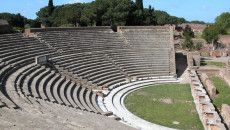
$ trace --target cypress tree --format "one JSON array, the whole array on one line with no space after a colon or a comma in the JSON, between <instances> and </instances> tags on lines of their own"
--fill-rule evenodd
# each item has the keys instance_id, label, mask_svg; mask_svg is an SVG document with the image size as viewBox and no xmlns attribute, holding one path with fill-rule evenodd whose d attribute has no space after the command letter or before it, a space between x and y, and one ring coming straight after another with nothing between
<instances>
[{"instance_id":1,"label":"cypress tree","mask_svg":"<svg viewBox=\"0 0 230 130\"><path fill-rule=\"evenodd\" d=\"M48 7L48 14L50 17L54 9L53 0L49 0Z\"/></svg>"},{"instance_id":2,"label":"cypress tree","mask_svg":"<svg viewBox=\"0 0 230 130\"><path fill-rule=\"evenodd\" d=\"M143 10L143 0L136 0L136 5L138 9L139 10Z\"/></svg>"}]
</instances>

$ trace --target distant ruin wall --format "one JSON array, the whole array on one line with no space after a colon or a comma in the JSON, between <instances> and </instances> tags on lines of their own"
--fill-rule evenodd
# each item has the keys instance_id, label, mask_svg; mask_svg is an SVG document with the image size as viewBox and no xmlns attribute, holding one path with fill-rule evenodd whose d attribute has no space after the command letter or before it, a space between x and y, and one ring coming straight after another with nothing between
<instances>
[{"instance_id":1,"label":"distant ruin wall","mask_svg":"<svg viewBox=\"0 0 230 130\"><path fill-rule=\"evenodd\" d=\"M226 104L223 104L221 108L221 114L227 127L228 127L229 130L230 128L230 106Z\"/></svg>"},{"instance_id":2,"label":"distant ruin wall","mask_svg":"<svg viewBox=\"0 0 230 130\"><path fill-rule=\"evenodd\" d=\"M212 99L216 96L217 92L216 88L213 84L209 78L205 73L201 73L200 77L206 89L206 90L208 93L211 99Z\"/></svg>"},{"instance_id":3,"label":"distant ruin wall","mask_svg":"<svg viewBox=\"0 0 230 130\"><path fill-rule=\"evenodd\" d=\"M30 31L32 30L28 29L25 29L24 34L25 37L36 37L38 36L34 33Z\"/></svg>"},{"instance_id":4,"label":"distant ruin wall","mask_svg":"<svg viewBox=\"0 0 230 130\"><path fill-rule=\"evenodd\" d=\"M229 56L229 51L227 50L213 50L210 52L210 56L215 57L225 57Z\"/></svg>"},{"instance_id":5,"label":"distant ruin wall","mask_svg":"<svg viewBox=\"0 0 230 130\"><path fill-rule=\"evenodd\" d=\"M191 67L189 68L194 67L200 67L201 57L199 52L188 52L187 57L188 67Z\"/></svg>"}]
</instances>

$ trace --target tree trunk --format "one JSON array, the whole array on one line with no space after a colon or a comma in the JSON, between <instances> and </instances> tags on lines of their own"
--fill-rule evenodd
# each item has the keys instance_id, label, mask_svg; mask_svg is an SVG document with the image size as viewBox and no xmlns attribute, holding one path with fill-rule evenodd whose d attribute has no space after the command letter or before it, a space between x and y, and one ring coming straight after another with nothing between
<instances>
[{"instance_id":1,"label":"tree trunk","mask_svg":"<svg viewBox=\"0 0 230 130\"><path fill-rule=\"evenodd\" d=\"M216 48L215 47L215 43L213 39L212 42L212 46L214 51Z\"/></svg>"}]
</instances>

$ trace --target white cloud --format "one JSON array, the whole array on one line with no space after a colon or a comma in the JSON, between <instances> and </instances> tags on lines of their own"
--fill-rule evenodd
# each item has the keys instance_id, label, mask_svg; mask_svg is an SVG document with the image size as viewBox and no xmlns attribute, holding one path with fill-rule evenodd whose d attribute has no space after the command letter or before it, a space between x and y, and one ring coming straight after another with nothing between
<instances>
[{"instance_id":1,"label":"white cloud","mask_svg":"<svg viewBox=\"0 0 230 130\"><path fill-rule=\"evenodd\" d=\"M207 11L208 9L209 8L205 5L203 5L202 8L202 10Z\"/></svg>"}]
</instances>

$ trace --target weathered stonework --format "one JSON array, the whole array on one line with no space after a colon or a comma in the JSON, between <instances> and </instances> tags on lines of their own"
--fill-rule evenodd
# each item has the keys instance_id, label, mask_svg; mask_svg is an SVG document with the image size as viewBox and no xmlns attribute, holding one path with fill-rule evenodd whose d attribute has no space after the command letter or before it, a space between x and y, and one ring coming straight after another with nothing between
<instances>
[{"instance_id":1,"label":"weathered stonework","mask_svg":"<svg viewBox=\"0 0 230 130\"><path fill-rule=\"evenodd\" d=\"M213 84L209 78L205 73L201 73L200 77L206 89L206 90L208 93L211 99L213 99L216 95L217 93L216 88Z\"/></svg>"},{"instance_id":2,"label":"weathered stonework","mask_svg":"<svg viewBox=\"0 0 230 130\"><path fill-rule=\"evenodd\" d=\"M230 87L230 69L224 69L220 70L220 73L219 74L228 84Z\"/></svg>"},{"instance_id":3,"label":"weathered stonework","mask_svg":"<svg viewBox=\"0 0 230 130\"><path fill-rule=\"evenodd\" d=\"M189 52L187 55L188 68L189 66L190 68L193 67L200 67L200 65L201 57L199 52Z\"/></svg>"},{"instance_id":4,"label":"weathered stonework","mask_svg":"<svg viewBox=\"0 0 230 130\"><path fill-rule=\"evenodd\" d=\"M228 127L229 130L230 128L230 106L226 104L223 104L221 110L221 114L227 127Z\"/></svg>"},{"instance_id":5,"label":"weathered stonework","mask_svg":"<svg viewBox=\"0 0 230 130\"><path fill-rule=\"evenodd\" d=\"M36 56L35 58L35 62L36 64L40 64L43 65L47 63L49 59L49 56L47 55L43 55L45 56Z\"/></svg>"},{"instance_id":6,"label":"weathered stonework","mask_svg":"<svg viewBox=\"0 0 230 130\"><path fill-rule=\"evenodd\" d=\"M196 107L198 113L205 130L224 130L226 129L219 115L211 101L205 90L203 85L202 85L200 80L198 76L196 71L194 70L189 70L191 82L191 88L192 96L193 96Z\"/></svg>"}]
</instances>

